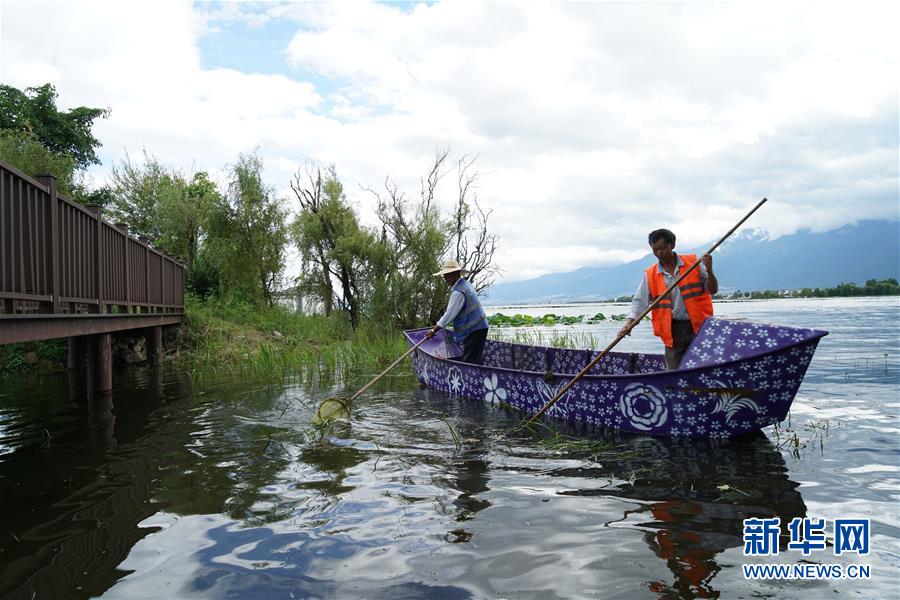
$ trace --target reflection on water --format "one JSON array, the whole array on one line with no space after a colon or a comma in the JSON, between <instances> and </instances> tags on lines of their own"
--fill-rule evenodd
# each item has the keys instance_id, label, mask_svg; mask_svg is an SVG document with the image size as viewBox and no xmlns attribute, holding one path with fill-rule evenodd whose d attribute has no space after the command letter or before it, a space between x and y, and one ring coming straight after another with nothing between
<instances>
[{"instance_id":1,"label":"reflection on water","mask_svg":"<svg viewBox=\"0 0 900 600\"><path fill-rule=\"evenodd\" d=\"M632 473L633 481L615 490L614 494L640 500L640 507L626 511L621 520L632 523L645 530L644 539L654 554L664 561L673 577L648 582L649 591L680 597L714 597L717 593L713 580L720 569L716 561L717 555L730 548L743 548L743 519L780 517L783 524L796 517L806 517L806 509L796 483L788 479L783 458L763 434L750 438L720 443L696 441L689 443L666 440L638 439L631 441L638 449L633 459L626 460L623 466Z\"/></svg>"},{"instance_id":2,"label":"reflection on water","mask_svg":"<svg viewBox=\"0 0 900 600\"><path fill-rule=\"evenodd\" d=\"M807 436L806 424L827 421L830 427L816 429L821 444L782 448L786 432L718 443L638 437L596 437L597 449L578 453L556 451L517 428L520 417L476 402L420 390L409 371L398 372L357 403L351 420L320 431L308 422L321 399L343 390L296 381L273 385L228 380L194 391L179 373L139 368L116 377L113 393L101 397L85 393L65 375L7 379L0 393L0 597L358 597L463 598L524 597L683 598L723 596L808 597L854 592L869 597L893 597L900 547L896 380L897 340L877 330L893 306L856 305L853 318L874 329L826 337L795 404L791 430ZM762 583L742 579L742 519L777 516L784 525L796 516L873 518L873 579L864 582ZM850 381L839 373L861 338L867 351L889 354L880 374L861 365ZM791 315L802 326L822 326L820 312ZM346 387L356 389L374 374L358 372ZM783 563L801 558L785 551ZM835 563L831 554L811 559Z\"/></svg>"}]
</instances>

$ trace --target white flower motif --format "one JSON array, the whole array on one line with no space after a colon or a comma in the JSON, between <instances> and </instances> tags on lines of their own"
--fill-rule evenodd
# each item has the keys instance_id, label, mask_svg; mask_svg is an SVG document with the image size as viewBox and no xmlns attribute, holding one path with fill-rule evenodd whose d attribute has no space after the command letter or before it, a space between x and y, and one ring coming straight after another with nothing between
<instances>
[{"instance_id":1,"label":"white flower motif","mask_svg":"<svg viewBox=\"0 0 900 600\"><path fill-rule=\"evenodd\" d=\"M633 383L626 386L619 403L620 411L627 417L634 428L644 431L648 431L663 426L668 418L668 412L665 396L655 387L641 383Z\"/></svg>"},{"instance_id":2,"label":"white flower motif","mask_svg":"<svg viewBox=\"0 0 900 600\"><path fill-rule=\"evenodd\" d=\"M447 380L450 392L456 394L461 392L463 381L462 374L459 368L453 365L448 371Z\"/></svg>"},{"instance_id":3,"label":"white flower motif","mask_svg":"<svg viewBox=\"0 0 900 600\"><path fill-rule=\"evenodd\" d=\"M498 379L496 374L492 373L490 377L486 377L484 380L485 389L487 390L484 396L485 401L493 403L498 403L506 400L507 396L507 393L505 389L499 387Z\"/></svg>"}]
</instances>

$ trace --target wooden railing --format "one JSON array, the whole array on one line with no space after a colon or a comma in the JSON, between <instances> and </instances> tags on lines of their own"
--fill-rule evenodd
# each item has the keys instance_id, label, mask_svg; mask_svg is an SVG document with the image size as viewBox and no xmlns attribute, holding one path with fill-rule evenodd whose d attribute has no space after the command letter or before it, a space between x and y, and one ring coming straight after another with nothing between
<instances>
[{"instance_id":1,"label":"wooden railing","mask_svg":"<svg viewBox=\"0 0 900 600\"><path fill-rule=\"evenodd\" d=\"M149 245L146 240L129 237L126 224L110 224L101 218L99 207L83 206L57 193L56 179L49 176L30 177L0 160L0 314L44 313L62 314L105 313L167 313L184 311L184 269L182 264Z\"/></svg>"}]
</instances>

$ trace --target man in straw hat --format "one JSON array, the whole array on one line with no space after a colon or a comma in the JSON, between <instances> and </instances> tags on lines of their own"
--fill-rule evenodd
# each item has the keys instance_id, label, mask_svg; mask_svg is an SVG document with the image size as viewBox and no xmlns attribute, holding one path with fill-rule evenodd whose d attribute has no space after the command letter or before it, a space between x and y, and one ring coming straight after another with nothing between
<instances>
[{"instance_id":1,"label":"man in straw hat","mask_svg":"<svg viewBox=\"0 0 900 600\"><path fill-rule=\"evenodd\" d=\"M451 290L447 309L436 325L426 334L427 339L433 337L437 331L452 323L455 340L463 346L463 354L459 361L477 364L481 363L489 326L484 311L474 288L463 276L465 271L456 260L444 261L443 268L433 276L442 276Z\"/></svg>"}]
</instances>

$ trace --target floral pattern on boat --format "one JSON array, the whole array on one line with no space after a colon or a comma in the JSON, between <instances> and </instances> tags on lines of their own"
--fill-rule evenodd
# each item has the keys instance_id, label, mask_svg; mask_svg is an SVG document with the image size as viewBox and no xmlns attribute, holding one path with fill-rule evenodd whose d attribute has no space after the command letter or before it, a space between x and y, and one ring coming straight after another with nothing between
<instances>
[{"instance_id":1,"label":"floral pattern on boat","mask_svg":"<svg viewBox=\"0 0 900 600\"><path fill-rule=\"evenodd\" d=\"M785 419L817 346L825 331L715 318L706 320L686 353L680 369L666 372L662 355L611 352L586 374L546 413L548 417L597 428L608 428L653 435L725 438L752 432ZM467 364L454 359L462 353L457 345L444 339L441 331L414 353L413 365L419 381L429 388L494 404L506 404L530 414L536 412L596 356L596 351L532 346L488 339L482 365ZM405 331L409 345L419 342L428 329Z\"/></svg>"}]
</instances>

